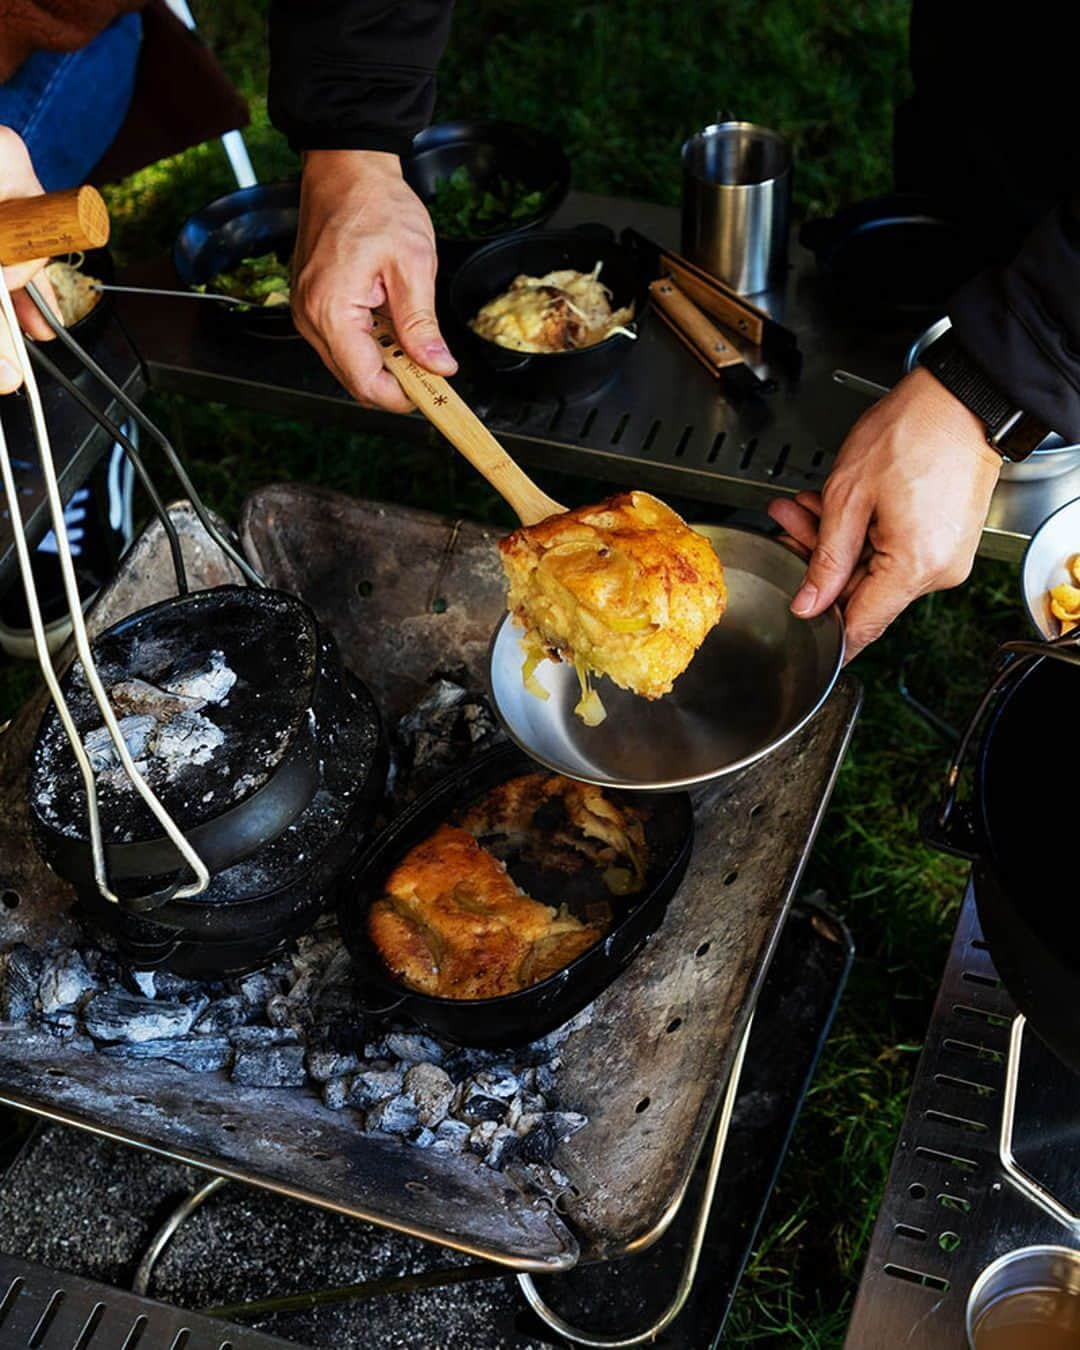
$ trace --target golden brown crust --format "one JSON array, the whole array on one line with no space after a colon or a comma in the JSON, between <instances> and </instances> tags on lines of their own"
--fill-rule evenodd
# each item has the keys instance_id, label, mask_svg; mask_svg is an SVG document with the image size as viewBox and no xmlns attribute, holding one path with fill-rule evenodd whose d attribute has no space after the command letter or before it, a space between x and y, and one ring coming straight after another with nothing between
<instances>
[{"instance_id":1,"label":"golden brown crust","mask_svg":"<svg viewBox=\"0 0 1080 1350\"><path fill-rule=\"evenodd\" d=\"M465 830L445 824L407 854L386 880L383 896L372 904L367 925L370 937L388 970L406 986L427 994L464 999L487 998L511 993L543 978L599 939L601 933L520 893L504 867Z\"/></svg>"},{"instance_id":2,"label":"golden brown crust","mask_svg":"<svg viewBox=\"0 0 1080 1350\"><path fill-rule=\"evenodd\" d=\"M510 583L508 606L526 633L526 651L534 656L545 650L608 676L617 684L652 700L668 693L724 610L727 599L722 567L711 544L658 499L642 491L620 494L598 505L580 508L514 531L498 545Z\"/></svg>"},{"instance_id":3,"label":"golden brown crust","mask_svg":"<svg viewBox=\"0 0 1080 1350\"><path fill-rule=\"evenodd\" d=\"M643 813L638 808L612 800L600 787L541 771L512 778L498 785L467 809L460 819L460 825L474 835L527 834L538 827L554 847L568 847L598 865L609 866L621 861L628 864L639 887L644 875L647 858ZM536 814L554 803L562 804L564 819L549 820L537 826Z\"/></svg>"}]
</instances>

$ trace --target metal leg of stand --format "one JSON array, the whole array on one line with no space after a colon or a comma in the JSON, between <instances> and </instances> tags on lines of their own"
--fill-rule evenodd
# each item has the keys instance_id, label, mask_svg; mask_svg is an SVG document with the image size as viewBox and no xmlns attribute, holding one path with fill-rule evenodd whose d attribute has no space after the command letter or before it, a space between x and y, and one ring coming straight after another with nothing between
<instances>
[{"instance_id":1,"label":"metal leg of stand","mask_svg":"<svg viewBox=\"0 0 1080 1350\"><path fill-rule=\"evenodd\" d=\"M1026 1197L1075 1234L1080 1234L1080 1216L1067 1208L1056 1197L1020 1166L1013 1151L1013 1140L1020 1068L1026 1019L1022 1014L1017 1014L1012 1024L1005 1084L999 1145L999 1157L1002 1167L1011 1183Z\"/></svg>"},{"instance_id":2,"label":"metal leg of stand","mask_svg":"<svg viewBox=\"0 0 1080 1350\"><path fill-rule=\"evenodd\" d=\"M188 1196L177 1206L158 1230L141 1260L133 1281L133 1292L143 1296L147 1295L151 1276L157 1262L174 1235L190 1215L198 1209L228 1182L228 1178L218 1175Z\"/></svg>"},{"instance_id":3,"label":"metal leg of stand","mask_svg":"<svg viewBox=\"0 0 1080 1350\"><path fill-rule=\"evenodd\" d=\"M674 1298L660 1317L646 1329L629 1335L592 1333L573 1326L544 1303L531 1276L520 1272L517 1277L519 1285L530 1307L550 1329L575 1344L600 1350L624 1350L654 1341L680 1314L692 1290L699 1264L727 1139L753 1020L752 1014L739 1046L720 1108L704 1190L689 1248Z\"/></svg>"}]
</instances>

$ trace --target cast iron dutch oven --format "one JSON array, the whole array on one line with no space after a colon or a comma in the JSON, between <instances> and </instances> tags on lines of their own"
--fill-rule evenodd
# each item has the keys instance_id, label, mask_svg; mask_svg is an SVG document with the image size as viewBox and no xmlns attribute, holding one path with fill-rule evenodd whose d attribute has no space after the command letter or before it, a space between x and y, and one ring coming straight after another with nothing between
<instances>
[{"instance_id":1,"label":"cast iron dutch oven","mask_svg":"<svg viewBox=\"0 0 1080 1350\"><path fill-rule=\"evenodd\" d=\"M361 999L374 1011L407 1015L441 1037L472 1047L504 1048L528 1043L565 1023L601 993L630 962L659 924L689 865L693 841L693 817L689 794L637 794L632 801L652 812L645 828L651 856L643 891L614 901L616 917L606 937L548 979L514 993L487 999L463 1000L432 996L408 990L386 970L367 934L368 907L382 894L384 880L404 855L462 808L506 780L540 768L513 745L501 745L480 756L433 787L392 822L358 860L339 890L338 909L342 935L353 957ZM535 898L557 905L560 896L535 894Z\"/></svg>"},{"instance_id":2,"label":"cast iron dutch oven","mask_svg":"<svg viewBox=\"0 0 1080 1350\"><path fill-rule=\"evenodd\" d=\"M994 964L1007 990L1036 1033L1074 1071L1080 1073L1080 907L1073 854L1074 802L1070 772L1072 711L1080 698L1080 671L1061 660L1014 658L990 687L962 739L943 800L924 822L924 834L933 845L973 861L972 881L980 921ZM976 745L970 793L960 800L956 784L969 751Z\"/></svg>"},{"instance_id":3,"label":"cast iron dutch oven","mask_svg":"<svg viewBox=\"0 0 1080 1350\"><path fill-rule=\"evenodd\" d=\"M610 289L612 309L634 304L634 325L640 325L647 303L649 279L635 251L617 241L611 231L601 226L586 226L571 230L535 232L498 241L473 254L458 270L450 283L449 300L456 337L463 344L483 372L522 391L571 397L589 394L604 386L617 372L633 345L635 339L617 333L594 345L564 352L527 354L505 348L476 334L468 325L484 305L507 290L517 275L542 276L554 270L569 269L589 273L601 262L600 281Z\"/></svg>"}]
</instances>

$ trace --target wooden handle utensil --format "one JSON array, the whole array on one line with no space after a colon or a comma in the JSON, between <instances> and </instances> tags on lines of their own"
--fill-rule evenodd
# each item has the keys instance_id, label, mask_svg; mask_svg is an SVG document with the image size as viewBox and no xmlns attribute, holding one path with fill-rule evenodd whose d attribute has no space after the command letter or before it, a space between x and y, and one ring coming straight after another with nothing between
<instances>
[{"instance_id":1,"label":"wooden handle utensil","mask_svg":"<svg viewBox=\"0 0 1080 1350\"><path fill-rule=\"evenodd\" d=\"M703 311L669 278L661 278L650 283L649 289L652 300L663 317L667 319L677 334L708 369L717 374L726 367L742 364L743 356L724 336Z\"/></svg>"},{"instance_id":2,"label":"wooden handle utensil","mask_svg":"<svg viewBox=\"0 0 1080 1350\"><path fill-rule=\"evenodd\" d=\"M512 508L524 525L531 525L568 509L543 492L510 456L472 410L445 379L418 366L401 348L389 320L376 313L372 332L382 351L383 364L396 378L404 391L422 413L487 480Z\"/></svg>"},{"instance_id":3,"label":"wooden handle utensil","mask_svg":"<svg viewBox=\"0 0 1080 1350\"><path fill-rule=\"evenodd\" d=\"M110 225L107 208L99 192L91 186L85 185L78 188L0 202L0 264L9 265L62 254L100 248L109 240Z\"/></svg>"}]
</instances>

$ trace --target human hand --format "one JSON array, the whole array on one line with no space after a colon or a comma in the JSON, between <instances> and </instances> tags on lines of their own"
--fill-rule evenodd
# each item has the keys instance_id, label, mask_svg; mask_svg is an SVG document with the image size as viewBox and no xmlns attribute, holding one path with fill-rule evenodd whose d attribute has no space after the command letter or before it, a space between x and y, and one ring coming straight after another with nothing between
<instances>
[{"instance_id":1,"label":"human hand","mask_svg":"<svg viewBox=\"0 0 1080 1350\"><path fill-rule=\"evenodd\" d=\"M417 364L439 375L452 375L458 368L440 333L434 309L434 287L437 263L433 226L426 208L403 179L396 155L363 151L311 151L305 156L298 237L293 263L292 308L297 327L318 352L331 372L364 405L405 413L413 407L392 374L383 368L380 350L370 334L373 310L386 304L402 347Z\"/></svg>"},{"instance_id":2,"label":"human hand","mask_svg":"<svg viewBox=\"0 0 1080 1350\"><path fill-rule=\"evenodd\" d=\"M816 617L838 600L844 607L848 661L877 639L910 602L921 595L961 584L969 575L1002 460L987 442L984 424L926 370L917 368L860 418L845 440L821 494L807 493L770 502L769 513L793 542L810 555L806 578L791 607L796 616Z\"/></svg>"},{"instance_id":3,"label":"human hand","mask_svg":"<svg viewBox=\"0 0 1080 1350\"><path fill-rule=\"evenodd\" d=\"M49 259L45 258L6 267L2 270L21 326L32 338L52 340L54 333L22 288L35 277L38 288L55 313L59 312L51 286L45 276L38 275ZM28 152L21 138L10 128L0 125L0 201L39 195L44 191L33 170ZM22 384L22 375L12 338L5 323L0 320L0 395L12 392Z\"/></svg>"}]
</instances>

